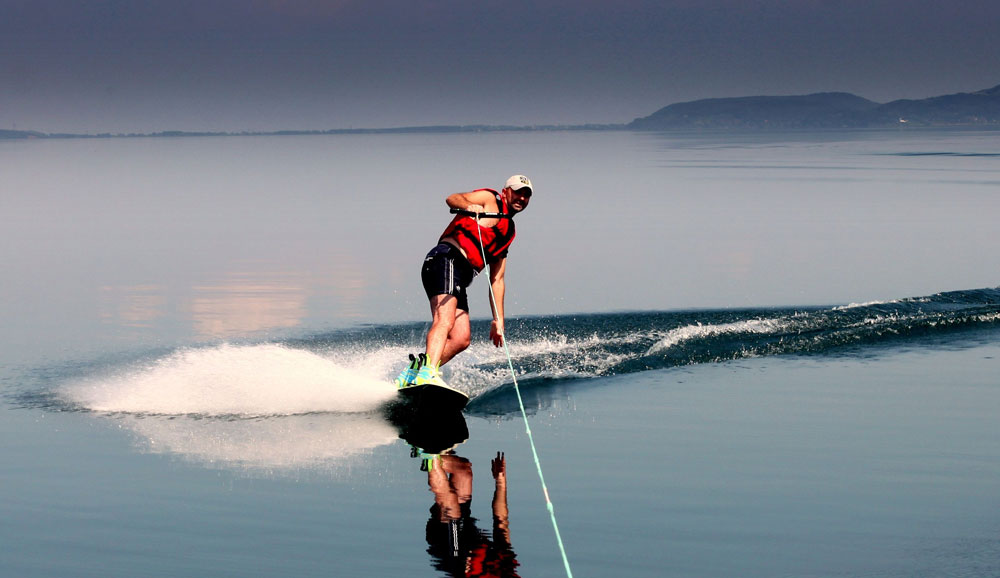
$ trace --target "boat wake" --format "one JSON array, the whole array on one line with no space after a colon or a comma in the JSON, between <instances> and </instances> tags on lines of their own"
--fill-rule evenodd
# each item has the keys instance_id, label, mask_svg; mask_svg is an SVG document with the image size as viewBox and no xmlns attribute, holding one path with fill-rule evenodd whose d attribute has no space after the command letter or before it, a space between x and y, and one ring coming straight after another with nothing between
<instances>
[{"instance_id":1,"label":"boat wake","mask_svg":"<svg viewBox=\"0 0 1000 578\"><path fill-rule=\"evenodd\" d=\"M280 344L236 345L223 344L215 347L175 351L166 357L69 382L60 387L60 396L73 407L95 411L147 415L237 416L250 417L315 413L350 413L371 411L395 396L395 390L386 380L373 374L372 364L348 364L304 350L291 348Z\"/></svg>"},{"instance_id":2,"label":"boat wake","mask_svg":"<svg viewBox=\"0 0 1000 578\"><path fill-rule=\"evenodd\" d=\"M620 313L511 319L507 322L510 350L519 383L528 388L550 388L553 383L688 365L774 355L828 356L872 354L897 346L924 347L946 344L985 332L992 337L1000 327L1000 288L943 293L930 296L823 308ZM374 327L333 333L279 343L227 344L178 350L157 358L92 371L90 375L67 378L58 383L54 396L65 408L117 414L257 417L325 413L361 413L377 411L396 396L390 381L406 362L406 353L420 349L423 333L418 325ZM471 395L470 412L475 413L486 400L509 392L512 383L504 352L480 340L444 368L447 382ZM473 323L476 334L486 333L485 322Z\"/></svg>"},{"instance_id":3,"label":"boat wake","mask_svg":"<svg viewBox=\"0 0 1000 578\"><path fill-rule=\"evenodd\" d=\"M28 392L21 403L52 410L92 412L115 419L135 433L140 446L151 452L164 452L215 465L270 470L295 469L333 462L396 441L399 431L390 423L386 409L397 396L391 380L405 363L407 353L419 349L425 326L411 324L352 330L275 343L224 344L186 348L125 363L94 362L93 366L56 371L42 392ZM843 356L870 355L900 347L950 347L973 338L994 340L1000 327L1000 289L979 289L888 301L823 308L620 313L511 319L506 323L513 363L529 413L544 407L585 379L696 364L775 355ZM467 392L471 399L466 414L485 416L507 415L519 411L505 355L488 343L478 342L444 368L449 384ZM476 322L473 332L486 334L486 323Z\"/></svg>"}]
</instances>

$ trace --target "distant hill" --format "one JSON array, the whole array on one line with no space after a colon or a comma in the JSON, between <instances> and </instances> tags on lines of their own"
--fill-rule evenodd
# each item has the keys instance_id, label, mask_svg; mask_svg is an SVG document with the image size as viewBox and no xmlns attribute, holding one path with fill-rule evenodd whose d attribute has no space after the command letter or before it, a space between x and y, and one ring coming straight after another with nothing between
<instances>
[{"instance_id":1,"label":"distant hill","mask_svg":"<svg viewBox=\"0 0 1000 578\"><path fill-rule=\"evenodd\" d=\"M898 100L882 105L878 111L895 120L903 119L911 123L931 125L1000 125L1000 85L992 88L972 93L960 93L929 98L921 100Z\"/></svg>"},{"instance_id":2,"label":"distant hill","mask_svg":"<svg viewBox=\"0 0 1000 578\"><path fill-rule=\"evenodd\" d=\"M165 131L149 133L109 134L85 134L43 133L34 131L0 130L0 139L65 138L176 137L365 134L543 131L742 129L807 129L876 128L906 126L983 126L1000 128L1000 85L972 93L959 93L918 100L899 100L880 104L849 93L832 92L793 96L762 96L707 99L673 104L626 124L541 125L521 126L467 125L426 126L368 129L292 130L264 132L205 132Z\"/></svg>"},{"instance_id":3,"label":"distant hill","mask_svg":"<svg viewBox=\"0 0 1000 578\"><path fill-rule=\"evenodd\" d=\"M899 100L884 104L879 104L852 94L839 92L792 96L767 96L709 99L673 104L663 108L648 116L636 119L626 127L637 130L703 129L719 128L778 129L807 128L811 129L884 127L905 124L920 126L989 125L1000 126L1000 85L993 88L972 93L961 93L918 100Z\"/></svg>"},{"instance_id":4,"label":"distant hill","mask_svg":"<svg viewBox=\"0 0 1000 578\"><path fill-rule=\"evenodd\" d=\"M859 125L857 118L873 111L879 104L851 94L836 92L796 96L766 96L708 99L674 104L661 109L649 116L637 119L627 126L634 129L709 128L827 128Z\"/></svg>"}]
</instances>

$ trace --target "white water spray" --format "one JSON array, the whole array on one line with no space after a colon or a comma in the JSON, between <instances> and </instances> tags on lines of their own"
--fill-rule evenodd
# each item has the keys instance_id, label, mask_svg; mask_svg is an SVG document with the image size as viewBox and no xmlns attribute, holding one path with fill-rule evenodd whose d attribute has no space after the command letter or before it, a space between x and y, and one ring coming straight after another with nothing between
<instances>
[{"instance_id":1,"label":"white water spray","mask_svg":"<svg viewBox=\"0 0 1000 578\"><path fill-rule=\"evenodd\" d=\"M273 344L245 346L224 345L211 348L182 350L143 366L120 369L111 375L90 378L65 385L60 393L70 402L92 411L139 414L218 416L223 415L252 416L287 415L323 412L347 413L372 411L395 396L395 390L379 372L380 368L363 364L349 366L311 352Z\"/></svg>"}]
</instances>

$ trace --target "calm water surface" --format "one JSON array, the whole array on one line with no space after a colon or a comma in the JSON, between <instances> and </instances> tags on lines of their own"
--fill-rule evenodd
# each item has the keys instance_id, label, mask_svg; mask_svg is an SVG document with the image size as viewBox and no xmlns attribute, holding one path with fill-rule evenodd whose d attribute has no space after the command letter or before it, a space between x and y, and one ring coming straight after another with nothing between
<instances>
[{"instance_id":1,"label":"calm water surface","mask_svg":"<svg viewBox=\"0 0 1000 578\"><path fill-rule=\"evenodd\" d=\"M1 345L0 574L14 576L97 576L448 575L427 530L434 501L425 471L379 407L395 393L386 386L406 352L418 348L428 315L416 269L447 220L446 194L501 183L514 172L529 174L538 187L510 257L507 305L515 363L524 381L531 425L576 576L830 576L999 575L1000 445L996 290L999 282L1000 146L994 132L874 131L822 134L669 135L620 133L544 133L84 140L0 142ZM455 448L475 474L467 529L527 576L561 576L562 566L505 366L477 322L476 342L448 376L476 395L465 417L469 439ZM508 458L510 549L501 548L493 527L491 460L499 450ZM482 279L473 286L473 316L481 320L488 310ZM643 316L617 312L638 310L673 312Z\"/></svg>"}]
</instances>

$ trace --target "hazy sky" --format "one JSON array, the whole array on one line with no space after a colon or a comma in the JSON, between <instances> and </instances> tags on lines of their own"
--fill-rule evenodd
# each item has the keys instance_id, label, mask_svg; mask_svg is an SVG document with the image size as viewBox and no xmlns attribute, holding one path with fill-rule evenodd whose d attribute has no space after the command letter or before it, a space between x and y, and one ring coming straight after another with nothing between
<instances>
[{"instance_id":1,"label":"hazy sky","mask_svg":"<svg viewBox=\"0 0 1000 578\"><path fill-rule=\"evenodd\" d=\"M263 130L409 126L439 124L559 124L627 122L675 102L713 97L846 91L880 102L989 88L1000 83L1000 2L994 0L79 0L0 0L0 128L53 132L145 132L163 130Z\"/></svg>"}]
</instances>

